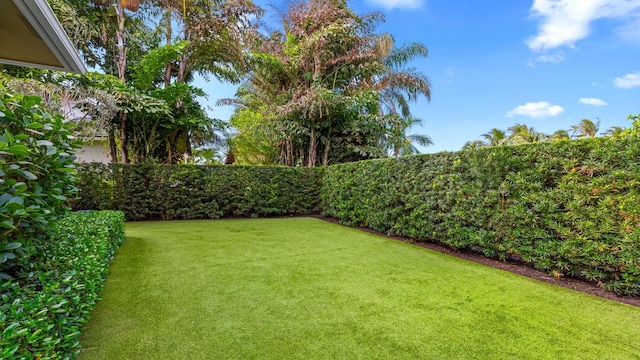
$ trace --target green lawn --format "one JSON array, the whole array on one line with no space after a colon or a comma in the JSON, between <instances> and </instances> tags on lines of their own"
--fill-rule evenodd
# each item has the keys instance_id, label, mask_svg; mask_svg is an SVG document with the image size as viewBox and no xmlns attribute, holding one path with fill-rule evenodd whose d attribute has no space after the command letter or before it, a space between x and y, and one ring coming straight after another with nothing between
<instances>
[{"instance_id":1,"label":"green lawn","mask_svg":"<svg viewBox=\"0 0 640 360\"><path fill-rule=\"evenodd\" d=\"M640 309L568 290L430 251L422 248L310 218L231 220L127 223L127 239L117 254L98 305L82 335L81 359L582 359L640 359Z\"/></svg>"}]
</instances>

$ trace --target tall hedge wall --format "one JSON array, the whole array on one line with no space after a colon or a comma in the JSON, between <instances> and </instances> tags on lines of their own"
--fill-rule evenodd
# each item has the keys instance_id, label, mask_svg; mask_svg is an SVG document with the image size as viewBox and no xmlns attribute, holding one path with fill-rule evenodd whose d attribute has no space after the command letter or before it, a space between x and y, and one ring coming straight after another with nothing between
<instances>
[{"instance_id":1,"label":"tall hedge wall","mask_svg":"<svg viewBox=\"0 0 640 360\"><path fill-rule=\"evenodd\" d=\"M321 193L323 214L334 217L347 225L369 227L379 231L420 240L437 241L455 248L471 249L491 257L523 260L558 277L566 275L581 277L600 284L607 289L624 294L638 294L640 290L640 139L631 137L624 139L596 139L493 148L457 153L444 153L395 159L377 160L331 166L325 169Z\"/></svg>"},{"instance_id":2,"label":"tall hedge wall","mask_svg":"<svg viewBox=\"0 0 640 360\"><path fill-rule=\"evenodd\" d=\"M124 212L127 220L164 219L194 219L217 218L228 216L246 217L308 214L314 212L319 212L319 192L321 176L321 169L277 167L207 166L146 164L124 165L108 165L92 163L78 165L78 197L73 204L74 209L119 210Z\"/></svg>"}]
</instances>

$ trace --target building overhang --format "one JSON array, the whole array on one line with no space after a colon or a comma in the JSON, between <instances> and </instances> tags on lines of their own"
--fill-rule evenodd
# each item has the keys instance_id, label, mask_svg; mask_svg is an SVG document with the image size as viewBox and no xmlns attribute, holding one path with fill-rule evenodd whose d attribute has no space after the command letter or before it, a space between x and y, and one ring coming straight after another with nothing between
<instances>
[{"instance_id":1,"label":"building overhang","mask_svg":"<svg viewBox=\"0 0 640 360\"><path fill-rule=\"evenodd\" d=\"M45 0L0 0L0 63L57 70L78 73L86 73L86 68L72 43L48 4Z\"/></svg>"}]
</instances>

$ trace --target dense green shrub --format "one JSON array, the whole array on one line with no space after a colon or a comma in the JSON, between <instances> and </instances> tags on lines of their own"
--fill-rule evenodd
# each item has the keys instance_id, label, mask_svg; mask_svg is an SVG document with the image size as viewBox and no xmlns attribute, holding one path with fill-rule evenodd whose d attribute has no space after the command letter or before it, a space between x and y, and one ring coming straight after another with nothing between
<instances>
[{"instance_id":1,"label":"dense green shrub","mask_svg":"<svg viewBox=\"0 0 640 360\"><path fill-rule=\"evenodd\" d=\"M22 269L16 278L0 282L0 359L11 359L15 358L36 359L71 358L78 352L80 328L87 320L88 314L94 306L108 270L108 265L118 247L124 238L124 217L121 212L105 211L106 212L69 213L62 219L55 221L52 233L47 241L38 242L35 246L37 254L30 259L28 268Z\"/></svg>"},{"instance_id":2,"label":"dense green shrub","mask_svg":"<svg viewBox=\"0 0 640 360\"><path fill-rule=\"evenodd\" d=\"M65 121L61 116L48 114L40 107L41 98L33 96L13 95L6 93L0 85L0 122L2 129L0 136L0 276L6 278L7 274L2 272L14 267L16 261L27 259L20 255L30 254L35 242L46 237L50 222L60 211L69 194L74 191L74 150L80 145L73 137L73 126Z\"/></svg>"},{"instance_id":3,"label":"dense green shrub","mask_svg":"<svg viewBox=\"0 0 640 360\"><path fill-rule=\"evenodd\" d=\"M409 237L418 240L437 241L452 247L476 251L491 257L522 260L559 277L566 275L585 278L617 293L637 295L640 291L640 139L631 136L618 139L596 139L493 148L457 153L448 153L335 165L325 169L321 193L323 214L337 218L348 225L369 227L382 232Z\"/></svg>"},{"instance_id":4,"label":"dense green shrub","mask_svg":"<svg viewBox=\"0 0 640 360\"><path fill-rule=\"evenodd\" d=\"M319 195L319 183L321 179L321 169L281 167L207 166L147 164L123 165L81 164L78 168L78 198L73 201L74 209L107 209L122 210L128 220L161 219L195 219L218 218L225 216L247 217L307 214L318 211Z\"/></svg>"}]
</instances>

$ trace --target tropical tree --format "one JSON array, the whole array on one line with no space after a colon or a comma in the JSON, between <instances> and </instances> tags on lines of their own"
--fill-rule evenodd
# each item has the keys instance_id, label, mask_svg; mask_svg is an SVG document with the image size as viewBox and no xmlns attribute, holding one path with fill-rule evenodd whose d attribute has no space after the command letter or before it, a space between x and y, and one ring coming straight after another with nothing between
<instances>
[{"instance_id":1,"label":"tropical tree","mask_svg":"<svg viewBox=\"0 0 640 360\"><path fill-rule=\"evenodd\" d=\"M248 107L243 107L236 110L230 120L230 125L236 130L228 140L228 155L225 163L235 163L243 165L249 164L266 165L278 163L291 166L295 165L294 153L290 146L283 146L282 144L292 145L287 140L288 138L286 129L277 130L271 123L267 123L264 119L262 111ZM275 125L282 124L277 122Z\"/></svg>"},{"instance_id":2,"label":"tropical tree","mask_svg":"<svg viewBox=\"0 0 640 360\"><path fill-rule=\"evenodd\" d=\"M549 138L549 139L554 141L563 140L569 140L571 137L568 131L566 130L556 130Z\"/></svg>"},{"instance_id":3,"label":"tropical tree","mask_svg":"<svg viewBox=\"0 0 640 360\"><path fill-rule=\"evenodd\" d=\"M251 58L253 70L247 81L240 89L235 104L260 112L260 118L269 126L274 144L279 149L281 162L286 165L294 165L300 162L309 167L328 163L334 146L343 146L366 156L372 151L383 151L369 139L372 132L381 133L382 124L377 117L377 98L374 91L357 86L357 81L365 77L369 78L383 66L378 63L374 47L377 37L371 30L372 17L359 17L349 9L344 1L332 0L311 0L313 1L293 3L282 19L284 29L260 39Z\"/></svg>"},{"instance_id":4,"label":"tropical tree","mask_svg":"<svg viewBox=\"0 0 640 360\"><path fill-rule=\"evenodd\" d=\"M410 115L408 104L422 96L430 99L430 84L427 77L413 68L406 67L408 61L427 54L426 47L416 43L394 50L393 39L387 34L377 35L373 30L381 20L380 14L355 15L342 0L312 0L307 2L295 2L282 17L283 29L260 38L250 59L252 70L247 80L239 89L237 98L228 102L240 106L231 122L239 129L233 142L236 159L248 159L241 153L242 149L261 148L267 159L277 153L277 162L286 165L326 165L332 162L350 161L410 152L409 139L405 132L411 125L419 123ZM416 136L412 141L428 145L429 139L425 136ZM247 146L253 137L259 146Z\"/></svg>"},{"instance_id":5,"label":"tropical tree","mask_svg":"<svg viewBox=\"0 0 640 360\"><path fill-rule=\"evenodd\" d=\"M168 105L171 112L139 112L121 111L114 117L109 131L112 159L117 162L119 151L121 162L136 161L150 157L169 162L175 162L192 152L192 146L212 143L220 124L211 120L196 99L206 94L188 84L196 72L206 77L210 75L226 81L238 81L246 71L245 48L254 30L250 20L262 12L249 0L222 1L196 0L77 0L51 0L63 22L88 63L118 77L125 88L144 97L154 97ZM159 47L162 37L167 46ZM116 149L116 143L120 143L120 150ZM120 141L116 141L116 130ZM76 28L83 31L69 31ZM83 36L74 36L81 32Z\"/></svg>"},{"instance_id":6,"label":"tropical tree","mask_svg":"<svg viewBox=\"0 0 640 360\"><path fill-rule=\"evenodd\" d=\"M475 141L470 141L466 142L462 148L462 150L475 150L486 147L487 145L486 143L480 140L473 140Z\"/></svg>"},{"instance_id":7,"label":"tropical tree","mask_svg":"<svg viewBox=\"0 0 640 360\"><path fill-rule=\"evenodd\" d=\"M508 128L509 136L509 140L514 144L533 143L540 142L545 140L549 137L542 133L535 131L533 127L529 127L524 124L516 124Z\"/></svg>"},{"instance_id":8,"label":"tropical tree","mask_svg":"<svg viewBox=\"0 0 640 360\"><path fill-rule=\"evenodd\" d=\"M419 118L410 117L408 118L401 118L405 120L403 123L394 122L398 127L389 131L387 137L384 141L387 147L387 153L391 156L395 157L411 155L419 153L419 149L415 146L418 145L425 147L433 144L432 140L429 136L422 134L406 134L406 130L416 125L421 126L422 122Z\"/></svg>"},{"instance_id":9,"label":"tropical tree","mask_svg":"<svg viewBox=\"0 0 640 360\"><path fill-rule=\"evenodd\" d=\"M423 96L428 102L431 98L431 86L429 78L415 68L407 66L409 62L419 57L428 57L428 48L420 43L414 42L402 47L395 47L393 39L390 35L384 34L378 38L376 46L380 63L383 65L379 73L375 74L369 79L365 79L362 83L364 87L369 88L377 92L379 97L379 113L386 124L386 135L381 138L381 145L389 149L392 156L409 155L419 152L415 144L426 146L433 144L432 139L426 135L415 134L407 136L406 131L414 125L422 125L422 120L412 117L409 104L416 101Z\"/></svg>"},{"instance_id":10,"label":"tropical tree","mask_svg":"<svg viewBox=\"0 0 640 360\"><path fill-rule=\"evenodd\" d=\"M612 126L603 133L603 135L608 136L619 136L623 134L625 130L625 128L618 126Z\"/></svg>"},{"instance_id":11,"label":"tropical tree","mask_svg":"<svg viewBox=\"0 0 640 360\"><path fill-rule=\"evenodd\" d=\"M117 51L115 58L115 63L119 80L126 85L127 77L127 54L126 23L127 17L125 13L125 9L135 12L139 10L140 4L139 0L94 0L95 4L102 7L114 9L116 17L115 20L115 36ZM122 163L129 163L128 148L128 142L127 121L128 113L125 111L120 111L118 117L117 128L120 135L120 150ZM116 160L115 141L115 135L112 128L109 132L109 138L112 160ZM105 35L104 41L105 45L109 43L105 22L103 23Z\"/></svg>"},{"instance_id":12,"label":"tropical tree","mask_svg":"<svg viewBox=\"0 0 640 360\"><path fill-rule=\"evenodd\" d=\"M244 48L255 32L255 28L250 19L261 15L262 10L249 1L216 1L192 0L188 2L180 0L155 0L151 2L162 15L159 21L159 28L164 29L165 45L150 52L143 60L142 69L138 68L133 75L143 80L136 85L139 90L150 89L150 95L166 100L172 109L172 119L149 119L152 121L137 121L138 134L148 134L137 139L158 139L147 143L156 144L155 156L162 156L170 164L193 154L192 145L202 146L216 143L217 131L223 128L219 122L209 118L196 98L206 96L202 91L188 84L196 72L206 77L210 75L225 81L237 82L247 70ZM148 146L140 148L149 156Z\"/></svg>"},{"instance_id":13,"label":"tropical tree","mask_svg":"<svg viewBox=\"0 0 640 360\"><path fill-rule=\"evenodd\" d=\"M640 134L640 114L636 115L632 114L627 117L628 120L632 122L632 126L629 128L624 129L620 132L618 134L617 130L615 136L639 136Z\"/></svg>"},{"instance_id":14,"label":"tropical tree","mask_svg":"<svg viewBox=\"0 0 640 360\"><path fill-rule=\"evenodd\" d=\"M249 0L222 1L218 0L153 0L153 3L163 15L159 22L159 28L164 29L165 45L171 45L176 42L186 41L188 45L178 59L166 64L164 75L164 85L169 85L173 77L178 82L188 82L193 72L197 72L205 76L211 75L221 80L238 82L247 71L246 54L245 49L247 44L252 41L256 33L255 25L252 19L260 17L264 11Z\"/></svg>"},{"instance_id":15,"label":"tropical tree","mask_svg":"<svg viewBox=\"0 0 640 360\"><path fill-rule=\"evenodd\" d=\"M493 128L488 132L481 135L481 137L485 139L487 146L502 146L507 144L509 140L505 131L495 128Z\"/></svg>"},{"instance_id":16,"label":"tropical tree","mask_svg":"<svg viewBox=\"0 0 640 360\"><path fill-rule=\"evenodd\" d=\"M400 114L404 117L410 116L409 103L417 101L423 95L429 102L431 98L431 86L430 79L423 73L419 71L414 67L407 67L408 63L420 57L428 57L428 48L420 43L414 42L401 47L395 47L393 38L387 34L382 34L377 42L376 46L382 67L379 73L374 74L371 78L363 81L363 86L368 86L379 93L381 113Z\"/></svg>"},{"instance_id":17,"label":"tropical tree","mask_svg":"<svg viewBox=\"0 0 640 360\"><path fill-rule=\"evenodd\" d=\"M640 135L640 114L634 115L632 114L628 116L628 121L632 121L632 125L630 129L627 130L628 134L633 135Z\"/></svg>"},{"instance_id":18,"label":"tropical tree","mask_svg":"<svg viewBox=\"0 0 640 360\"><path fill-rule=\"evenodd\" d=\"M579 124L571 126L571 130L573 134L573 136L579 138L588 137L595 138L599 130L600 125L600 121L594 122L589 119L583 119Z\"/></svg>"}]
</instances>

